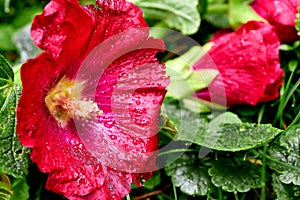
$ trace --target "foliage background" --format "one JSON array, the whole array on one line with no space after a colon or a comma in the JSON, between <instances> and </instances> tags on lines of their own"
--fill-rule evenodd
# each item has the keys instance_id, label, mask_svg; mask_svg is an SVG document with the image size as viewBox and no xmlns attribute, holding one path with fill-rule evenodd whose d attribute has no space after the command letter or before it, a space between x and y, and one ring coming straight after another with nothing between
<instances>
[{"instance_id":1,"label":"foliage background","mask_svg":"<svg viewBox=\"0 0 300 200\"><path fill-rule=\"evenodd\" d=\"M189 123L199 123L199 129L195 131L200 135L205 133L210 129L206 126L214 117L209 113L197 114L181 107L180 101L172 99L166 99L164 103L165 112L161 115L162 123L160 134L160 148L174 140L181 145L190 144L189 149L178 159L166 167L154 173L152 178L146 182L143 188L132 187L132 191L127 198L138 199L178 199L182 200L193 199L300 199L300 193L300 124L299 120L300 100L300 70L299 66L300 54L300 40L292 44L282 44L280 52L281 64L285 72L284 83L277 101L260 104L254 107L245 105L231 107L226 114L226 121L216 121L217 131L220 137L218 144L211 147L201 136L189 141L187 134L196 130L190 130ZM28 157L30 150L23 147L18 142L15 132L15 111L21 88L21 82L19 76L20 65L28 59L36 55L40 52L33 44L29 35L30 24L35 14L42 12L43 7L49 1L27 0L16 0L11 2L2 0L0 4L0 54L4 56L7 62L1 56L0 81L0 140L0 199L32 199L37 200L64 199L64 197L44 189L47 174L40 173L35 164L31 163ZM143 9L145 17L150 26L172 28L190 36L202 45L206 43L214 32L225 27L237 27L246 21L256 17L248 6L250 1L234 0L190 0L186 1L178 0L131 0ZM160 153L160 159L167 161L172 160L182 153L178 149ZM208 146L213 150L203 158L197 156L202 145ZM171 54L164 54L159 57L166 62L175 56ZM93 1L82 1L80 3L87 4ZM179 134L185 129L185 134Z\"/></svg>"}]
</instances>

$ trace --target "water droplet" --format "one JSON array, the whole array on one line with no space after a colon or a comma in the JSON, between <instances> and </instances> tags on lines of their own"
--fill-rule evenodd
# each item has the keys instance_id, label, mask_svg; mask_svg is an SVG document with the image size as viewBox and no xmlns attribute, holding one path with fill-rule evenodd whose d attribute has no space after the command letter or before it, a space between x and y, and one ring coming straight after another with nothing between
<instances>
[{"instance_id":1,"label":"water droplet","mask_svg":"<svg viewBox=\"0 0 300 200\"><path fill-rule=\"evenodd\" d=\"M31 137L33 133L33 131L32 130L28 130L26 131L28 136Z\"/></svg>"},{"instance_id":2,"label":"water droplet","mask_svg":"<svg viewBox=\"0 0 300 200\"><path fill-rule=\"evenodd\" d=\"M158 104L158 101L157 100L153 100L154 105L155 104Z\"/></svg>"},{"instance_id":3,"label":"water droplet","mask_svg":"<svg viewBox=\"0 0 300 200\"><path fill-rule=\"evenodd\" d=\"M86 185L87 184L87 180L81 177L77 180L78 187L79 186Z\"/></svg>"},{"instance_id":4,"label":"water droplet","mask_svg":"<svg viewBox=\"0 0 300 200\"><path fill-rule=\"evenodd\" d=\"M136 104L139 105L141 104L141 101L140 100L136 100Z\"/></svg>"},{"instance_id":5,"label":"water droplet","mask_svg":"<svg viewBox=\"0 0 300 200\"><path fill-rule=\"evenodd\" d=\"M142 116L139 120L136 121L136 124L143 126L145 126L149 125L151 121L150 117L146 116Z\"/></svg>"},{"instance_id":6,"label":"water droplet","mask_svg":"<svg viewBox=\"0 0 300 200\"><path fill-rule=\"evenodd\" d=\"M108 157L110 160L114 159L114 155L113 154L109 154Z\"/></svg>"},{"instance_id":7,"label":"water droplet","mask_svg":"<svg viewBox=\"0 0 300 200\"><path fill-rule=\"evenodd\" d=\"M50 151L51 149L48 142L46 142L45 147L46 145L46 149Z\"/></svg>"},{"instance_id":8,"label":"water droplet","mask_svg":"<svg viewBox=\"0 0 300 200\"><path fill-rule=\"evenodd\" d=\"M99 165L97 165L95 171L95 173L100 173L102 171L102 167Z\"/></svg>"},{"instance_id":9,"label":"water droplet","mask_svg":"<svg viewBox=\"0 0 300 200\"><path fill-rule=\"evenodd\" d=\"M113 140L116 140L117 138L117 136L113 135L108 136Z\"/></svg>"},{"instance_id":10,"label":"water droplet","mask_svg":"<svg viewBox=\"0 0 300 200\"><path fill-rule=\"evenodd\" d=\"M140 144L140 141L136 138L134 139L133 140L133 144L136 145Z\"/></svg>"},{"instance_id":11,"label":"water droplet","mask_svg":"<svg viewBox=\"0 0 300 200\"><path fill-rule=\"evenodd\" d=\"M239 129L241 132L246 131L246 128L244 127L240 127Z\"/></svg>"},{"instance_id":12,"label":"water droplet","mask_svg":"<svg viewBox=\"0 0 300 200\"><path fill-rule=\"evenodd\" d=\"M104 126L108 128L112 128L114 126L115 122L114 120L108 120L104 122Z\"/></svg>"}]
</instances>

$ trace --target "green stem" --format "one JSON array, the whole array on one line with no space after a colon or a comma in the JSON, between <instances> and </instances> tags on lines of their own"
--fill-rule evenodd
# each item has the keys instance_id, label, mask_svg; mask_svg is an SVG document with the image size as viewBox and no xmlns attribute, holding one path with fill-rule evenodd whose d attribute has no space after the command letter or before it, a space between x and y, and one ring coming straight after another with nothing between
<instances>
[{"instance_id":1,"label":"green stem","mask_svg":"<svg viewBox=\"0 0 300 200\"><path fill-rule=\"evenodd\" d=\"M285 132L286 132L294 125L300 120L300 110L295 118L291 123L286 129Z\"/></svg>"},{"instance_id":2,"label":"green stem","mask_svg":"<svg viewBox=\"0 0 300 200\"><path fill-rule=\"evenodd\" d=\"M218 188L218 200L223 200L223 192L221 188L219 186Z\"/></svg>"},{"instance_id":3,"label":"green stem","mask_svg":"<svg viewBox=\"0 0 300 200\"><path fill-rule=\"evenodd\" d=\"M235 200L239 200L239 199L238 195L236 191L234 191Z\"/></svg>"},{"instance_id":4,"label":"green stem","mask_svg":"<svg viewBox=\"0 0 300 200\"><path fill-rule=\"evenodd\" d=\"M261 191L260 200L265 200L266 198L266 165L267 149L268 149L267 145L265 145L263 151L262 167L261 176Z\"/></svg>"},{"instance_id":5,"label":"green stem","mask_svg":"<svg viewBox=\"0 0 300 200\"><path fill-rule=\"evenodd\" d=\"M229 6L228 4L219 4L215 5L209 5L207 9L206 14L226 14L228 12Z\"/></svg>"},{"instance_id":6,"label":"green stem","mask_svg":"<svg viewBox=\"0 0 300 200\"><path fill-rule=\"evenodd\" d=\"M10 86L12 85L7 85L9 84L2 86L1 85L0 90L4 90L4 89L12 87Z\"/></svg>"},{"instance_id":7,"label":"green stem","mask_svg":"<svg viewBox=\"0 0 300 200\"><path fill-rule=\"evenodd\" d=\"M283 106L283 110L285 108L289 100L298 87L299 87L300 83L300 78L296 83L289 91L286 97L286 101L285 99ZM289 89L287 88L286 88L287 90Z\"/></svg>"},{"instance_id":8,"label":"green stem","mask_svg":"<svg viewBox=\"0 0 300 200\"><path fill-rule=\"evenodd\" d=\"M177 200L177 195L176 186L175 186L173 178L171 179L173 188L174 196L174 200Z\"/></svg>"},{"instance_id":9,"label":"green stem","mask_svg":"<svg viewBox=\"0 0 300 200\"><path fill-rule=\"evenodd\" d=\"M131 198L129 194L126 195L126 200L131 200Z\"/></svg>"},{"instance_id":10,"label":"green stem","mask_svg":"<svg viewBox=\"0 0 300 200\"><path fill-rule=\"evenodd\" d=\"M260 124L262 120L265 110L266 104L263 104L259 112L258 117L258 121L257 119L258 123L259 124Z\"/></svg>"},{"instance_id":11,"label":"green stem","mask_svg":"<svg viewBox=\"0 0 300 200\"><path fill-rule=\"evenodd\" d=\"M294 75L294 71L293 71L290 76L284 88L284 91L280 98L280 101L278 109L276 115L275 120L274 118L273 124L275 124L278 120L279 118L280 123L280 127L282 126L283 122L282 115L283 111L285 108L288 102L290 97L294 91L293 92L293 88L295 87L295 90L298 87L297 84L300 84L300 79L299 79L292 89L292 90L289 91L289 88L291 84L292 79Z\"/></svg>"},{"instance_id":12,"label":"green stem","mask_svg":"<svg viewBox=\"0 0 300 200\"><path fill-rule=\"evenodd\" d=\"M270 156L266 154L265 156L267 159L272 161L273 162L288 168L295 169L293 170L299 171L300 174L300 170L299 167L296 167L280 161L280 160L275 159ZM262 151L258 151L262 154L264 153Z\"/></svg>"},{"instance_id":13,"label":"green stem","mask_svg":"<svg viewBox=\"0 0 300 200\"><path fill-rule=\"evenodd\" d=\"M9 9L10 4L10 0L5 0L4 3L4 9L5 13L9 13L10 11L10 7Z\"/></svg>"},{"instance_id":14,"label":"green stem","mask_svg":"<svg viewBox=\"0 0 300 200\"><path fill-rule=\"evenodd\" d=\"M288 102L292 96L295 91L296 91L300 84L300 78L292 88L291 88L286 96L286 98L284 102L283 107L281 111L282 114L284 108L285 108ZM286 131L296 123L297 123L300 117L300 111L292 122L288 127L286 130ZM287 87L286 89L288 89Z\"/></svg>"},{"instance_id":15,"label":"green stem","mask_svg":"<svg viewBox=\"0 0 300 200\"><path fill-rule=\"evenodd\" d=\"M210 198L210 194L208 192L206 195L206 200L209 200Z\"/></svg>"}]
</instances>

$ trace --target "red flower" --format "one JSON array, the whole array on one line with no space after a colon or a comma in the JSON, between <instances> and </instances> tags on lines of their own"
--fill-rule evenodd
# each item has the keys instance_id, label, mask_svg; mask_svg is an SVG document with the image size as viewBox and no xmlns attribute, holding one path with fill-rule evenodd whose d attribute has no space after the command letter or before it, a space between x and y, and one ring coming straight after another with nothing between
<instances>
[{"instance_id":1,"label":"red flower","mask_svg":"<svg viewBox=\"0 0 300 200\"><path fill-rule=\"evenodd\" d=\"M277 34L281 41L282 42L293 42L300 38L297 36L297 32L295 28L296 22L296 14L298 13L299 1L300 0L286 0L282 1L276 0L254 0L251 5L254 10L261 16L266 19L269 23L275 27Z\"/></svg>"},{"instance_id":2,"label":"red flower","mask_svg":"<svg viewBox=\"0 0 300 200\"><path fill-rule=\"evenodd\" d=\"M164 74L165 66L158 63L156 57L157 49L164 49L163 41L150 38L148 27L144 20L140 9L124 0L97 0L97 8L93 6L80 6L77 0L52 0L45 8L43 13L34 18L31 33L36 45L46 51L35 58L24 64L21 69L21 77L23 84L23 91L18 105L17 118L17 132L20 140L25 146L33 148L31 156L32 161L36 163L41 171L50 173L45 188L62 194L71 199L119 199L129 193L132 181L141 186L141 181L151 177L151 170L155 169L155 152L157 148L158 115L168 81Z\"/></svg>"},{"instance_id":3,"label":"red flower","mask_svg":"<svg viewBox=\"0 0 300 200\"><path fill-rule=\"evenodd\" d=\"M278 97L278 89L282 83L283 70L280 68L279 55L279 42L277 37L271 26L260 22L250 21L242 26L235 32L216 34L212 41L215 45L208 51L208 55L201 58L194 66L194 70L209 68L211 67L209 60L211 57L220 73L207 88L196 92L196 97L219 104L230 106L238 104L248 104L255 105L260 102L270 101Z\"/></svg>"}]
</instances>

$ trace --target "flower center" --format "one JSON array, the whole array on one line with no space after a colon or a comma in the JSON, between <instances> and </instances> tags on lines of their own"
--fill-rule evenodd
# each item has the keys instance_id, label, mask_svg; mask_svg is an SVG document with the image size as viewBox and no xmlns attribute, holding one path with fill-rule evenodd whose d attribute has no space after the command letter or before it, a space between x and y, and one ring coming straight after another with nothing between
<instances>
[{"instance_id":1,"label":"flower center","mask_svg":"<svg viewBox=\"0 0 300 200\"><path fill-rule=\"evenodd\" d=\"M86 99L81 100L81 95L83 82L72 81L64 77L63 77L54 88L51 89L45 98L45 102L48 109L50 113L61 125L64 129L70 119L76 117L82 120L88 120L100 115L103 113L98 107L94 101Z\"/></svg>"}]
</instances>

